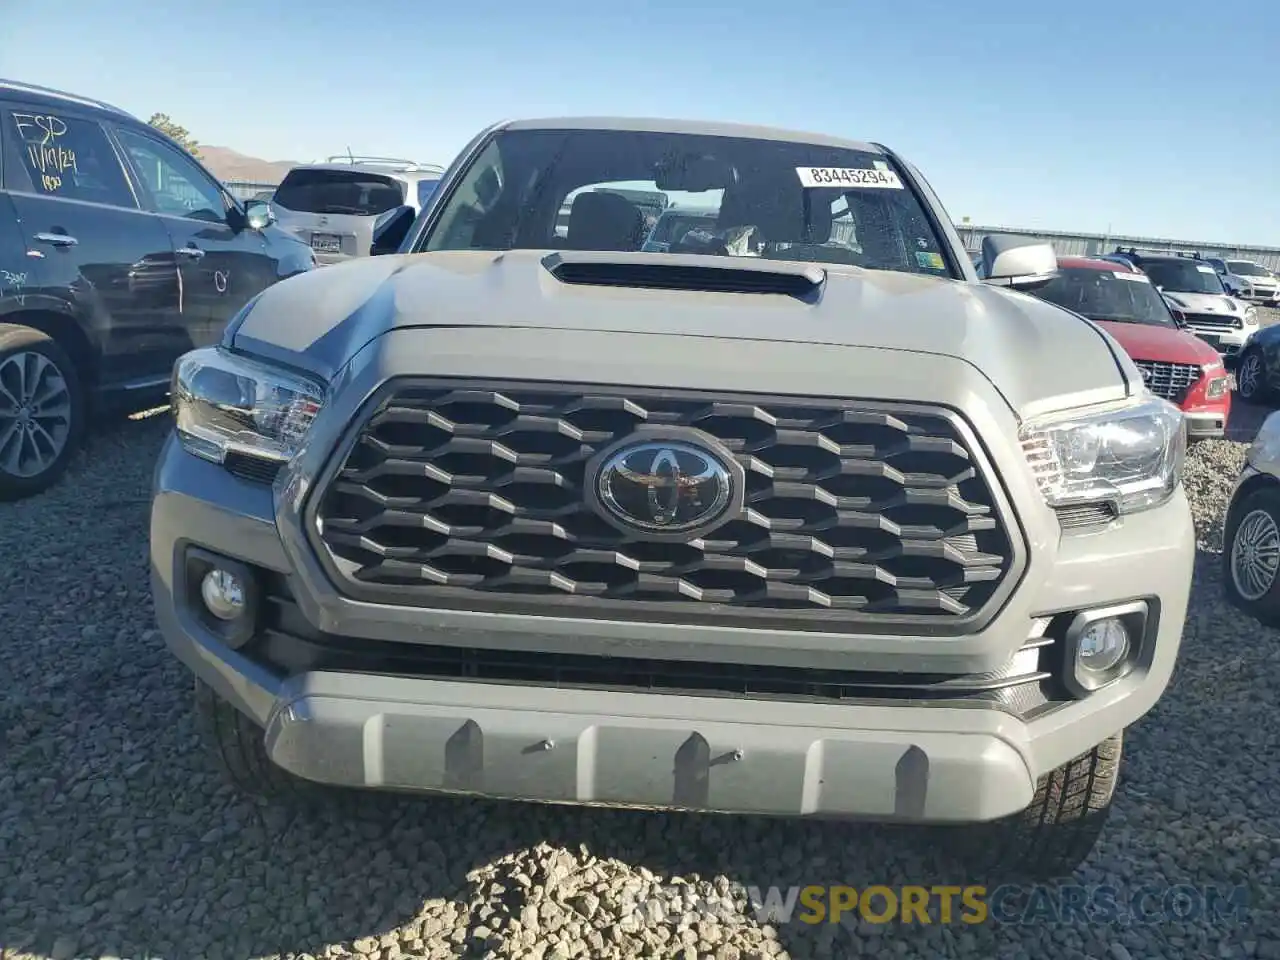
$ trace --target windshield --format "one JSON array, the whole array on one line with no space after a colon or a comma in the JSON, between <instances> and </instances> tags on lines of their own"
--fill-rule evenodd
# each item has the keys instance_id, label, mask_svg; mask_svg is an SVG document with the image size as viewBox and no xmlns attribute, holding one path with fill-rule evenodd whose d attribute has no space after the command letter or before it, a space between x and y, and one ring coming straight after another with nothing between
<instances>
[{"instance_id":1,"label":"windshield","mask_svg":"<svg viewBox=\"0 0 1280 960\"><path fill-rule=\"evenodd\" d=\"M1149 261L1143 263L1142 268L1152 282L1170 292L1224 295L1225 290L1218 275L1212 266L1184 260L1174 261Z\"/></svg>"},{"instance_id":2,"label":"windshield","mask_svg":"<svg viewBox=\"0 0 1280 960\"><path fill-rule=\"evenodd\" d=\"M1268 272L1258 265L1248 261L1227 261L1227 267L1232 274L1239 276L1244 276L1265 277L1269 276Z\"/></svg>"},{"instance_id":3,"label":"windshield","mask_svg":"<svg viewBox=\"0 0 1280 960\"><path fill-rule=\"evenodd\" d=\"M404 185L395 178L359 171L312 169L294 169L288 174L275 192L274 201L277 205L295 212L373 216L382 214L404 203Z\"/></svg>"},{"instance_id":4,"label":"windshield","mask_svg":"<svg viewBox=\"0 0 1280 960\"><path fill-rule=\"evenodd\" d=\"M915 195L880 153L791 142L683 134L605 130L509 130L496 134L466 172L425 241L425 250L557 249L640 252L651 227L655 202L709 210L708 230L686 230L669 252L821 262L950 277L941 242Z\"/></svg>"},{"instance_id":5,"label":"windshield","mask_svg":"<svg viewBox=\"0 0 1280 960\"><path fill-rule=\"evenodd\" d=\"M1035 292L1037 296L1091 319L1172 327L1176 325L1163 299L1147 277L1139 273L1081 268L1060 268L1058 275L1049 283Z\"/></svg>"}]
</instances>

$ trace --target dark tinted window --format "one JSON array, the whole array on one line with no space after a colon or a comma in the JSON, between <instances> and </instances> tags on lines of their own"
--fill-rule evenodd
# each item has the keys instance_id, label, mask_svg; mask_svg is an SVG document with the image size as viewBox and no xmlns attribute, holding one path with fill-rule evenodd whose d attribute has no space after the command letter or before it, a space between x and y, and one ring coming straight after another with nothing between
<instances>
[{"instance_id":1,"label":"dark tinted window","mask_svg":"<svg viewBox=\"0 0 1280 960\"><path fill-rule=\"evenodd\" d=\"M46 196L88 201L132 208L136 203L117 156L103 130L96 122L44 112L15 110L6 112L7 138L12 145L6 167L6 186Z\"/></svg>"},{"instance_id":2,"label":"dark tinted window","mask_svg":"<svg viewBox=\"0 0 1280 960\"><path fill-rule=\"evenodd\" d=\"M286 209L298 212L376 216L404 203L404 185L394 178L358 171L303 169L294 169L286 177L274 193L274 203Z\"/></svg>"},{"instance_id":3,"label":"dark tinted window","mask_svg":"<svg viewBox=\"0 0 1280 960\"><path fill-rule=\"evenodd\" d=\"M1217 273L1212 266L1192 260L1181 259L1177 260L1143 260L1142 270L1151 278L1152 282L1170 292L1200 293L1224 295L1225 290Z\"/></svg>"},{"instance_id":4,"label":"dark tinted window","mask_svg":"<svg viewBox=\"0 0 1280 960\"><path fill-rule=\"evenodd\" d=\"M1058 275L1049 283L1034 293L1042 299L1059 305L1090 319L1176 327L1173 319L1162 298L1148 278L1140 273L1080 268L1060 268Z\"/></svg>"},{"instance_id":5,"label":"dark tinted window","mask_svg":"<svg viewBox=\"0 0 1280 960\"><path fill-rule=\"evenodd\" d=\"M645 197L665 194L663 204L709 209L714 215L712 234L691 231L670 252L841 264L950 277L941 241L901 173L881 153L795 142L685 134L606 130L508 130L496 135L466 171L425 244L427 250L574 249L600 251L639 251L647 236L654 204Z\"/></svg>"}]
</instances>

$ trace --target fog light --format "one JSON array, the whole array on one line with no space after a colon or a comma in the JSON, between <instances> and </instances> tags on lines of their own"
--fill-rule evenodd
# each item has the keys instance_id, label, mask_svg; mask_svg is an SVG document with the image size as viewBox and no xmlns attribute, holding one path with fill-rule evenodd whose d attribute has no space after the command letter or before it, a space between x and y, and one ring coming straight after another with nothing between
<instances>
[{"instance_id":1,"label":"fog light","mask_svg":"<svg viewBox=\"0 0 1280 960\"><path fill-rule=\"evenodd\" d=\"M1123 660L1129 651L1129 632L1122 620L1113 616L1087 624L1081 633L1077 648L1077 663L1081 669L1094 673L1101 673L1112 669Z\"/></svg>"},{"instance_id":2,"label":"fog light","mask_svg":"<svg viewBox=\"0 0 1280 960\"><path fill-rule=\"evenodd\" d=\"M201 595L205 606L212 615L223 621L232 621L242 616L247 606L245 586L238 576L226 570L215 567L206 573L201 582Z\"/></svg>"}]
</instances>

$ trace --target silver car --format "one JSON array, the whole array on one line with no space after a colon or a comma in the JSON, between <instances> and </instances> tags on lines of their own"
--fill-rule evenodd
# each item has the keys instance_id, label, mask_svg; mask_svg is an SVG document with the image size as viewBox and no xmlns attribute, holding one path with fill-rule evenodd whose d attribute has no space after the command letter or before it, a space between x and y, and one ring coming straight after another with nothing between
<instances>
[{"instance_id":1,"label":"silver car","mask_svg":"<svg viewBox=\"0 0 1280 960\"><path fill-rule=\"evenodd\" d=\"M445 169L438 165L382 157L332 156L326 162L293 167L274 192L271 202L278 224L309 243L320 265L369 255L376 230L397 214L411 220L430 200Z\"/></svg>"},{"instance_id":2,"label":"silver car","mask_svg":"<svg viewBox=\"0 0 1280 960\"><path fill-rule=\"evenodd\" d=\"M776 129L690 121L595 118L512 121L485 130L468 146L398 253L330 267L270 288L239 315L219 345L184 355L174 374L175 425L156 470L150 531L154 605L167 645L197 677L196 705L228 774L247 791L291 790L307 783L583 804L970 825L953 837L1016 871L1070 873L1093 849L1120 779L1123 732L1161 699L1175 666L1190 590L1196 538L1180 475L1187 436L1181 411L1146 390L1136 364L1102 328L1058 306L1017 292L1050 282L1058 266L1052 246L986 237L981 283L945 211L916 168L883 145ZM677 252L645 252L646 212L615 185L715 208L716 219ZM748 254L725 253L745 227L761 238ZM831 240L842 222L856 228L857 246Z\"/></svg>"}]
</instances>

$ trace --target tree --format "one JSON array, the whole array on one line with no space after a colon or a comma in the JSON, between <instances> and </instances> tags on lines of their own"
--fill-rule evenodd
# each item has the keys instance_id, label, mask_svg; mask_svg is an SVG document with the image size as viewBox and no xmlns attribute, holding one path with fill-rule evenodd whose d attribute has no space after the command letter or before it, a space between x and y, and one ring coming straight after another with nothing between
<instances>
[{"instance_id":1,"label":"tree","mask_svg":"<svg viewBox=\"0 0 1280 960\"><path fill-rule=\"evenodd\" d=\"M199 157L198 143L185 128L172 121L166 113L155 113L150 118L148 123L165 134L189 152L192 156Z\"/></svg>"}]
</instances>

